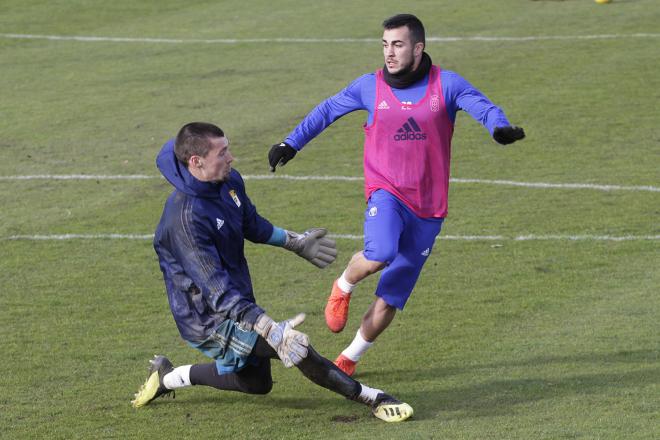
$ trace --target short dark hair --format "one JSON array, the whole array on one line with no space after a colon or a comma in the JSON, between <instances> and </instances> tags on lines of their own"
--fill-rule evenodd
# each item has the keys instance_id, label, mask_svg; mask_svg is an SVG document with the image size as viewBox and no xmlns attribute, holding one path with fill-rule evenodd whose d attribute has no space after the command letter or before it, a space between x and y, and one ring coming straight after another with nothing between
<instances>
[{"instance_id":1,"label":"short dark hair","mask_svg":"<svg viewBox=\"0 0 660 440\"><path fill-rule=\"evenodd\" d=\"M415 15L409 14L397 14L383 21L383 29L393 29L405 26L407 26L410 32L412 38L413 44L420 42L425 45L425 31L422 23Z\"/></svg>"},{"instance_id":2,"label":"short dark hair","mask_svg":"<svg viewBox=\"0 0 660 440\"><path fill-rule=\"evenodd\" d=\"M203 122L193 122L187 124L182 127L176 137L174 151L177 159L187 166L190 158L194 155L205 157L212 147L209 139L225 137L222 129L212 124Z\"/></svg>"}]
</instances>

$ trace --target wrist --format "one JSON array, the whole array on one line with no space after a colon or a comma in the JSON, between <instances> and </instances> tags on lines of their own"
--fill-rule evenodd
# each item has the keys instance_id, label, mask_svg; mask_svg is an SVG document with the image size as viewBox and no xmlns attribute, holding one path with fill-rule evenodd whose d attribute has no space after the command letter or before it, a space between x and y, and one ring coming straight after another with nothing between
<instances>
[{"instance_id":1,"label":"wrist","mask_svg":"<svg viewBox=\"0 0 660 440\"><path fill-rule=\"evenodd\" d=\"M266 244L279 247L284 247L287 240L287 231L283 229L273 225L273 231L270 237L266 242Z\"/></svg>"},{"instance_id":2,"label":"wrist","mask_svg":"<svg viewBox=\"0 0 660 440\"><path fill-rule=\"evenodd\" d=\"M283 246L287 250L298 253L302 249L302 244L300 239L302 235L292 231L284 230L285 234L285 240Z\"/></svg>"},{"instance_id":3,"label":"wrist","mask_svg":"<svg viewBox=\"0 0 660 440\"><path fill-rule=\"evenodd\" d=\"M253 329L254 331L265 339L267 339L269 334L270 330L274 324L276 324L274 320L267 315L268 314L262 313L256 320Z\"/></svg>"}]
</instances>

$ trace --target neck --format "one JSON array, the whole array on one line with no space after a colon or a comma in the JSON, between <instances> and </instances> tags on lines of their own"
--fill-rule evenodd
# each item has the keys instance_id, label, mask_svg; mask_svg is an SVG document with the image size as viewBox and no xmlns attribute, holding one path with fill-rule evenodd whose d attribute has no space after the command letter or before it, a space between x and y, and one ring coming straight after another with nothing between
<instances>
[{"instance_id":1,"label":"neck","mask_svg":"<svg viewBox=\"0 0 660 440\"><path fill-rule=\"evenodd\" d=\"M196 178L198 180L203 182L207 182L208 180L200 169L196 167L188 166L188 170L192 176Z\"/></svg>"},{"instance_id":2,"label":"neck","mask_svg":"<svg viewBox=\"0 0 660 440\"><path fill-rule=\"evenodd\" d=\"M390 74L385 65L383 71L384 79L389 86L395 88L399 89L408 87L424 78L430 71L432 64L431 58L424 51L421 56L415 62L413 66L410 70L397 73L398 74Z\"/></svg>"}]
</instances>

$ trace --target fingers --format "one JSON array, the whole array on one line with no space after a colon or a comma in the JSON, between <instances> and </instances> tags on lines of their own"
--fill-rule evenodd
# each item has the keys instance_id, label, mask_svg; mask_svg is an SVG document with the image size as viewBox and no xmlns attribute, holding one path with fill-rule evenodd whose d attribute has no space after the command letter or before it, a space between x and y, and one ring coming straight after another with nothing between
<instances>
[{"instance_id":1,"label":"fingers","mask_svg":"<svg viewBox=\"0 0 660 440\"><path fill-rule=\"evenodd\" d=\"M522 127L515 127L515 126L511 128L513 128L512 135L515 140L520 140L526 137L523 129Z\"/></svg>"},{"instance_id":2,"label":"fingers","mask_svg":"<svg viewBox=\"0 0 660 440\"><path fill-rule=\"evenodd\" d=\"M268 158L271 172L274 172L277 166L283 166L296 155L297 151L292 147L286 143L282 142L282 143L273 145L270 150L268 154Z\"/></svg>"},{"instance_id":3,"label":"fingers","mask_svg":"<svg viewBox=\"0 0 660 440\"><path fill-rule=\"evenodd\" d=\"M522 139L526 137L524 131L521 127L513 126L508 126L504 127L496 127L493 133L493 138L499 143L503 145L507 145Z\"/></svg>"},{"instance_id":4,"label":"fingers","mask_svg":"<svg viewBox=\"0 0 660 440\"><path fill-rule=\"evenodd\" d=\"M297 315L289 321L289 325L285 332L283 342L278 350L278 355L287 369L295 365L297 365L308 356L309 339L308 335L299 331L293 330L294 326L302 322L306 314L302 313Z\"/></svg>"},{"instance_id":5,"label":"fingers","mask_svg":"<svg viewBox=\"0 0 660 440\"><path fill-rule=\"evenodd\" d=\"M316 239L316 240L320 239L326 235L327 233L327 229L323 228L311 228L313 229L309 229L304 233L311 239Z\"/></svg>"},{"instance_id":6,"label":"fingers","mask_svg":"<svg viewBox=\"0 0 660 440\"><path fill-rule=\"evenodd\" d=\"M336 244L337 243L333 240L323 238L325 239L320 240L319 243L319 252L323 252L328 254L337 255Z\"/></svg>"},{"instance_id":7,"label":"fingers","mask_svg":"<svg viewBox=\"0 0 660 440\"><path fill-rule=\"evenodd\" d=\"M278 151L278 145L273 145L270 150L268 154L268 158L271 172L274 172L278 163L281 160L282 156L281 152Z\"/></svg>"},{"instance_id":8,"label":"fingers","mask_svg":"<svg viewBox=\"0 0 660 440\"><path fill-rule=\"evenodd\" d=\"M336 256L332 255L324 254L318 254L318 255L310 260L309 261L317 267L323 269L334 262L336 260Z\"/></svg>"},{"instance_id":9,"label":"fingers","mask_svg":"<svg viewBox=\"0 0 660 440\"><path fill-rule=\"evenodd\" d=\"M288 320L290 328L292 329L303 322L305 322L304 321L306 317L305 313L300 313Z\"/></svg>"},{"instance_id":10,"label":"fingers","mask_svg":"<svg viewBox=\"0 0 660 440\"><path fill-rule=\"evenodd\" d=\"M316 266L323 269L332 263L336 260L336 251L333 253L317 253L317 255L309 261Z\"/></svg>"}]
</instances>

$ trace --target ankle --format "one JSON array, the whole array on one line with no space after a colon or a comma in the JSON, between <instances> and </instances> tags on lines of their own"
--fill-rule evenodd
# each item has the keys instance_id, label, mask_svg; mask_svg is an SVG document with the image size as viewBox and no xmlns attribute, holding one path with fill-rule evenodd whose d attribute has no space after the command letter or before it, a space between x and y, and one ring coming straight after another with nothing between
<instances>
[{"instance_id":1,"label":"ankle","mask_svg":"<svg viewBox=\"0 0 660 440\"><path fill-rule=\"evenodd\" d=\"M338 287L345 293L349 295L351 294L356 285L356 283L350 283L346 278L346 272L345 270L339 278L338 277L337 283Z\"/></svg>"}]
</instances>

